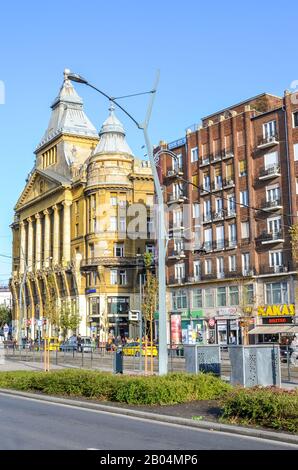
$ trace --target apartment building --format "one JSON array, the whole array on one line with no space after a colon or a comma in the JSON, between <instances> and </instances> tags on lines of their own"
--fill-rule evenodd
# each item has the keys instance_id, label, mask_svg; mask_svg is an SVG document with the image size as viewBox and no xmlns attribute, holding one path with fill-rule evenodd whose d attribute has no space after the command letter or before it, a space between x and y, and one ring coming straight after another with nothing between
<instances>
[{"instance_id":1,"label":"apartment building","mask_svg":"<svg viewBox=\"0 0 298 470\"><path fill-rule=\"evenodd\" d=\"M283 98L264 93L203 118L202 125L187 129L184 137L171 143L161 142L154 152L159 152L159 170L168 210L169 232L167 263L167 278L170 314L181 314L182 336L191 325L205 342L238 343L273 341L283 332L293 331L297 310L295 295L297 284L297 268L293 256L289 228L298 222L298 100L296 95L285 92Z\"/></svg>"}]
</instances>

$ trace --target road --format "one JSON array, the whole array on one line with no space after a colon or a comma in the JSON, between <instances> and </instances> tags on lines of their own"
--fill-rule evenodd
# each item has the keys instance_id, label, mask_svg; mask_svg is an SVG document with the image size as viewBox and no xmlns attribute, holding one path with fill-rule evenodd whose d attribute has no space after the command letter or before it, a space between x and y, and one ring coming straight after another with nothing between
<instances>
[{"instance_id":1,"label":"road","mask_svg":"<svg viewBox=\"0 0 298 470\"><path fill-rule=\"evenodd\" d=\"M182 450L190 449L197 450L228 450L244 449L249 450L270 450L297 449L298 446L248 437L241 437L231 434L202 430L181 426L165 424L141 419L118 415L60 404L42 402L38 400L12 396L0 392L0 450L26 449L57 450L67 449L132 450L165 450L169 449Z\"/></svg>"}]
</instances>

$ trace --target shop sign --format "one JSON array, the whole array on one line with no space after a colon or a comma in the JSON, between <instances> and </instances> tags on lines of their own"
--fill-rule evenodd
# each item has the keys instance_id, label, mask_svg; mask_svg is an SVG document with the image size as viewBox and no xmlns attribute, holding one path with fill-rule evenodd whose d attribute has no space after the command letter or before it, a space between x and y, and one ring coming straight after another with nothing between
<instances>
[{"instance_id":1,"label":"shop sign","mask_svg":"<svg viewBox=\"0 0 298 470\"><path fill-rule=\"evenodd\" d=\"M189 319L190 315L188 310L184 310L186 311L182 311L181 314L181 318L184 319Z\"/></svg>"},{"instance_id":2,"label":"shop sign","mask_svg":"<svg viewBox=\"0 0 298 470\"><path fill-rule=\"evenodd\" d=\"M96 288L91 288L93 289L86 289L86 294L96 293Z\"/></svg>"},{"instance_id":3,"label":"shop sign","mask_svg":"<svg viewBox=\"0 0 298 470\"><path fill-rule=\"evenodd\" d=\"M212 318L211 317L208 321L208 323L209 327L213 328L215 325L215 320Z\"/></svg>"},{"instance_id":4,"label":"shop sign","mask_svg":"<svg viewBox=\"0 0 298 470\"><path fill-rule=\"evenodd\" d=\"M224 316L235 315L237 312L237 308L233 307L228 307L230 308L221 308L217 310L217 314L220 316Z\"/></svg>"},{"instance_id":5,"label":"shop sign","mask_svg":"<svg viewBox=\"0 0 298 470\"><path fill-rule=\"evenodd\" d=\"M201 310L192 310L191 313L191 318L199 318L203 317L203 311Z\"/></svg>"},{"instance_id":6,"label":"shop sign","mask_svg":"<svg viewBox=\"0 0 298 470\"><path fill-rule=\"evenodd\" d=\"M288 315L294 316L295 314L295 308L294 304L284 304L282 305L277 305L259 306L258 309L258 316L266 317L273 316L290 316Z\"/></svg>"},{"instance_id":7,"label":"shop sign","mask_svg":"<svg viewBox=\"0 0 298 470\"><path fill-rule=\"evenodd\" d=\"M271 318L263 318L262 323L265 324L289 324L293 323L293 317L273 317Z\"/></svg>"},{"instance_id":8,"label":"shop sign","mask_svg":"<svg viewBox=\"0 0 298 470\"><path fill-rule=\"evenodd\" d=\"M154 314L154 320L158 320L159 318L159 314L160 313L156 312Z\"/></svg>"}]
</instances>

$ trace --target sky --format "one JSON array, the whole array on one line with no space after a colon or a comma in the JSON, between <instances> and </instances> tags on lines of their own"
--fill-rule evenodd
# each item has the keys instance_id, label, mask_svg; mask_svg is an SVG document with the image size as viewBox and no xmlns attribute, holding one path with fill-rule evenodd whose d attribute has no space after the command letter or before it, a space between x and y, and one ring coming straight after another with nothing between
<instances>
[{"instance_id":1,"label":"sky","mask_svg":"<svg viewBox=\"0 0 298 470\"><path fill-rule=\"evenodd\" d=\"M25 178L34 165L34 151L47 127L50 114L50 106L58 92L63 80L63 71L66 67L84 76L93 84L113 97L152 89L156 72L160 68L160 80L149 131L152 143L156 144L161 140L172 141L184 136L186 128L199 121L204 116L250 97L266 91L281 96L285 89L290 89L293 81L298 80L297 39L297 3L291 0L286 3L269 1L207 1L191 0L182 2L165 0L135 1L67 0L46 2L2 0L0 8L0 152L2 179L0 189L0 284L7 283L11 269L11 260L2 256L11 256L11 231L9 226L13 218L13 208L25 184ZM103 97L83 85L76 84L77 91L84 100L85 111L98 130L107 116L108 104ZM128 142L137 157L144 157L142 133L118 111L118 116L126 126ZM148 98L144 96L121 101L140 122L144 117ZM5 88L5 100L1 99L3 84Z\"/></svg>"}]
</instances>

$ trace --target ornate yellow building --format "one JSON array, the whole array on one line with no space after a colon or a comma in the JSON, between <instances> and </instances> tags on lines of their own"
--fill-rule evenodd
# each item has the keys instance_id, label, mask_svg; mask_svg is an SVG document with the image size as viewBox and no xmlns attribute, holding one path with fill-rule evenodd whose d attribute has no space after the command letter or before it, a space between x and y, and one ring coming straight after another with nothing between
<instances>
[{"instance_id":1,"label":"ornate yellow building","mask_svg":"<svg viewBox=\"0 0 298 470\"><path fill-rule=\"evenodd\" d=\"M128 311L139 308L138 281L144 251L154 251L153 242L148 234L148 226L154 191L152 174L148 162L135 158L126 141L124 128L115 115L114 108L110 107L110 113L98 134L84 112L83 103L70 82L65 71L63 84L52 106L52 114L45 134L35 152L36 156L34 167L27 179L25 187L15 207L14 221L12 225L13 237L13 270L11 282L11 289L13 296L13 329L15 338L21 326L23 336L36 338L38 319L47 318L45 303L50 278L54 280L57 305L69 300L77 306L81 320L79 330L80 335L98 334L103 341L111 330L116 334L133 334L134 324L129 322ZM137 209L143 214L144 226L136 230L132 222ZM132 234L138 232L137 237L126 235L130 222Z\"/></svg>"}]
</instances>

